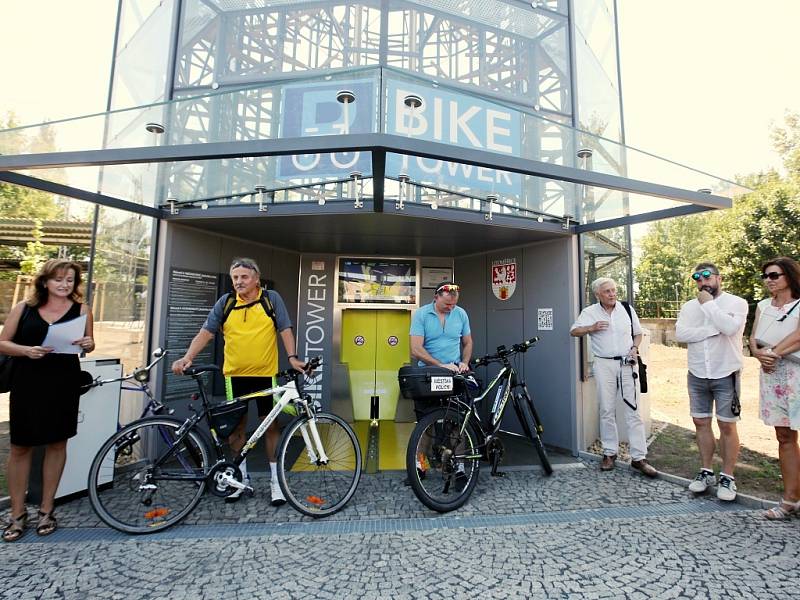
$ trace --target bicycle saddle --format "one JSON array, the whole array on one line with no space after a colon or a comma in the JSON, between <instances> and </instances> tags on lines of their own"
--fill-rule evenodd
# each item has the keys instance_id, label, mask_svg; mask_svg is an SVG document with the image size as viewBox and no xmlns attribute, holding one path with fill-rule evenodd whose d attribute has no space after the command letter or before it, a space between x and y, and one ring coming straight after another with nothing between
<instances>
[{"instance_id":1,"label":"bicycle saddle","mask_svg":"<svg viewBox=\"0 0 800 600\"><path fill-rule=\"evenodd\" d=\"M185 369L184 372L185 375L195 375L210 371L219 371L220 369L217 365L213 364L201 364L199 365L193 365Z\"/></svg>"}]
</instances>

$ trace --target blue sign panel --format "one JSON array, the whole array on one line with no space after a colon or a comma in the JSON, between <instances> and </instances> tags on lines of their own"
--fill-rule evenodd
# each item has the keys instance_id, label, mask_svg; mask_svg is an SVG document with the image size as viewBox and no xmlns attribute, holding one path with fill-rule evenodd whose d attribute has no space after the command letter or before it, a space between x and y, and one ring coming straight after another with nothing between
<instances>
[{"instance_id":1,"label":"blue sign panel","mask_svg":"<svg viewBox=\"0 0 800 600\"><path fill-rule=\"evenodd\" d=\"M281 137L300 137L326 135L372 133L375 120L374 106L375 102L374 82L369 80L312 84L301 84L283 87ZM280 157L278 164L278 178L302 178L332 175L346 177L355 170L366 175L371 171L369 153L348 153L296 155ZM336 100L340 90L348 90L353 93L355 100L346 105Z\"/></svg>"},{"instance_id":2,"label":"blue sign panel","mask_svg":"<svg viewBox=\"0 0 800 600\"><path fill-rule=\"evenodd\" d=\"M445 143L461 147L475 148L515 156L520 156L520 114L503 106L469 96L398 81L388 80L387 85L386 132L397 135ZM411 181L457 188L477 189L500 194L519 194L521 189L521 175L491 169L425 158L391 155L387 159L387 174L408 174ZM418 96L423 102L417 109L408 108L403 100L410 95Z\"/></svg>"}]
</instances>

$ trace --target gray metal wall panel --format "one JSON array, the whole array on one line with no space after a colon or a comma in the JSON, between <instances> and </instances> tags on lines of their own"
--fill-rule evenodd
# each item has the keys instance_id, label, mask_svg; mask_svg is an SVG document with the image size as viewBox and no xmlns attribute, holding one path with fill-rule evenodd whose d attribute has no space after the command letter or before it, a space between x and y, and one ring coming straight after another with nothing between
<instances>
[{"instance_id":1,"label":"gray metal wall panel","mask_svg":"<svg viewBox=\"0 0 800 600\"><path fill-rule=\"evenodd\" d=\"M469 316L474 347L473 352L473 357L486 354L487 345L486 338L486 315L487 311L486 302L487 285L486 280L486 257L482 255L465 258L455 259L454 266L454 279L461 287L459 305L466 310Z\"/></svg>"},{"instance_id":2,"label":"gray metal wall panel","mask_svg":"<svg viewBox=\"0 0 800 600\"><path fill-rule=\"evenodd\" d=\"M573 339L569 335L569 328L575 317L570 311L570 291L574 278L570 266L571 240L565 239L533 245L525 249L525 267L522 279L525 304L524 332L526 337L539 336L540 343L525 355L526 380L545 429L543 438L546 443L566 449L575 449L575 400L574 389L577 379L573 357ZM538 308L553 308L553 331L538 331Z\"/></svg>"}]
</instances>

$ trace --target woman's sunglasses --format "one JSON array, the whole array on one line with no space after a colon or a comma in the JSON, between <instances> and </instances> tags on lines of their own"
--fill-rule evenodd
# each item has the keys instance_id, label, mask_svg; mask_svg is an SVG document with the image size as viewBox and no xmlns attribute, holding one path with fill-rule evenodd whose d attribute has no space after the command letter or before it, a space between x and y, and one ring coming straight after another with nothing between
<instances>
[{"instance_id":1,"label":"woman's sunglasses","mask_svg":"<svg viewBox=\"0 0 800 600\"><path fill-rule=\"evenodd\" d=\"M707 269L705 270L693 273L691 276L694 281L699 281L701 278L708 279L717 274Z\"/></svg>"},{"instance_id":2,"label":"woman's sunglasses","mask_svg":"<svg viewBox=\"0 0 800 600\"><path fill-rule=\"evenodd\" d=\"M772 272L768 272L770 273L761 273L760 277L763 280L769 279L774 281L775 280L779 279L785 273Z\"/></svg>"}]
</instances>

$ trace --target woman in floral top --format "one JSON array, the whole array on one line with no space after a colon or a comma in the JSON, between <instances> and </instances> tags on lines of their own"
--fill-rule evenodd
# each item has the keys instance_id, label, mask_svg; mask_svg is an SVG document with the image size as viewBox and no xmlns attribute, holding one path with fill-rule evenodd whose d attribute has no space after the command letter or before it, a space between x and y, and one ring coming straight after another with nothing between
<instances>
[{"instance_id":1,"label":"woman in floral top","mask_svg":"<svg viewBox=\"0 0 800 600\"><path fill-rule=\"evenodd\" d=\"M750 344L751 354L761 362L760 385L760 416L764 423L774 427L779 445L779 457L784 487L784 496L779 505L765 512L764 517L773 520L781 520L800 515L800 447L798 443L798 431L800 427L800 363L781 359L781 354L786 354L783 341L775 347L777 354L772 347L758 348L755 333L758 329L759 318L767 316L774 320L790 320L797 331L800 297L800 265L789 257L779 257L764 263L761 274L770 296L758 303Z\"/></svg>"}]
</instances>

